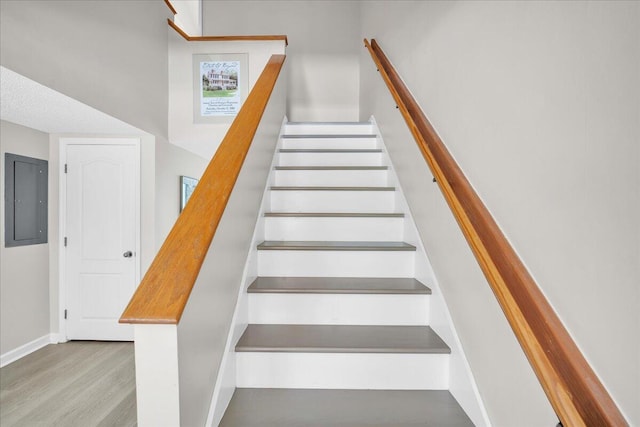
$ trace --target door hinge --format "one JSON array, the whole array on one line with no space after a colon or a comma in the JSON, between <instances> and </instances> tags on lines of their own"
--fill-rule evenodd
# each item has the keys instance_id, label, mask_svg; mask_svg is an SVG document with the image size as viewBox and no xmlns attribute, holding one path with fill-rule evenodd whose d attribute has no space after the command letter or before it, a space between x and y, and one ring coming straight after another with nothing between
<instances>
[{"instance_id":1,"label":"door hinge","mask_svg":"<svg viewBox=\"0 0 640 427\"><path fill-rule=\"evenodd\" d=\"M65 309L64 312L64 318L66 321L67 317L67 309Z\"/></svg>"},{"instance_id":2,"label":"door hinge","mask_svg":"<svg viewBox=\"0 0 640 427\"><path fill-rule=\"evenodd\" d=\"M67 173L68 171L68 167L66 163L65 162L64 169L64 173Z\"/></svg>"},{"instance_id":3,"label":"door hinge","mask_svg":"<svg viewBox=\"0 0 640 427\"><path fill-rule=\"evenodd\" d=\"M67 237L64 237L64 247L67 247Z\"/></svg>"}]
</instances>

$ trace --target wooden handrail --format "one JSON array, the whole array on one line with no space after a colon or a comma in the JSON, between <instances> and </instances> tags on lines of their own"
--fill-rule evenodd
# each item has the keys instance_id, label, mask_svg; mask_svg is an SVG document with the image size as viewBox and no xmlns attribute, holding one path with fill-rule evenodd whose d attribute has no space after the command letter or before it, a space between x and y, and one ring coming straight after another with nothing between
<instances>
[{"instance_id":1,"label":"wooden handrail","mask_svg":"<svg viewBox=\"0 0 640 427\"><path fill-rule=\"evenodd\" d=\"M556 413L565 426L624 426L628 425L615 403L597 377L556 314L476 193L390 62L376 41L372 39L370 44L365 38L365 46L369 51L418 145L473 252Z\"/></svg>"},{"instance_id":2,"label":"wooden handrail","mask_svg":"<svg viewBox=\"0 0 640 427\"><path fill-rule=\"evenodd\" d=\"M171 11L173 15L176 15L177 13L176 9L173 6L169 0L164 0L165 4L168 6Z\"/></svg>"},{"instance_id":3,"label":"wooden handrail","mask_svg":"<svg viewBox=\"0 0 640 427\"><path fill-rule=\"evenodd\" d=\"M281 40L285 42L285 46L288 46L288 39L286 35L279 35L239 36L191 36L187 34L176 24L172 20L168 19L169 26L171 27L187 41L274 41Z\"/></svg>"},{"instance_id":4,"label":"wooden handrail","mask_svg":"<svg viewBox=\"0 0 640 427\"><path fill-rule=\"evenodd\" d=\"M179 321L238 176L284 62L286 55L272 55L201 178L188 203L171 230L120 319L120 323L145 324L177 324Z\"/></svg>"}]
</instances>

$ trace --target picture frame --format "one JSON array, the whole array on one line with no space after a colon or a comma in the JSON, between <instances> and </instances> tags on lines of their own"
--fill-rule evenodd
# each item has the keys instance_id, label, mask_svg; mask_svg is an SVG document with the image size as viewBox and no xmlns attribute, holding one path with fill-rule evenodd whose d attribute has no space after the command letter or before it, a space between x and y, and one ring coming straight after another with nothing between
<instances>
[{"instance_id":1,"label":"picture frame","mask_svg":"<svg viewBox=\"0 0 640 427\"><path fill-rule=\"evenodd\" d=\"M183 211L197 184L198 184L199 180L191 177L185 176L180 176L180 212Z\"/></svg>"},{"instance_id":2,"label":"picture frame","mask_svg":"<svg viewBox=\"0 0 640 427\"><path fill-rule=\"evenodd\" d=\"M193 54L193 111L195 124L212 124L231 123L239 111L248 94L248 54L244 53L228 54Z\"/></svg>"}]
</instances>

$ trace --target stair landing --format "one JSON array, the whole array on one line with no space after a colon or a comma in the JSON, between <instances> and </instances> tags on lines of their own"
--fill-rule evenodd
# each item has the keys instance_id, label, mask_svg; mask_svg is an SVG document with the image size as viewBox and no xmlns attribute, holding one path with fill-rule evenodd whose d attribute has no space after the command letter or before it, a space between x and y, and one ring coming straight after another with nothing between
<instances>
[{"instance_id":1,"label":"stair landing","mask_svg":"<svg viewBox=\"0 0 640 427\"><path fill-rule=\"evenodd\" d=\"M246 427L256 426L267 427L321 427L390 427L413 426L436 427L465 427L474 425L448 391L350 390L257 389L237 388L221 423L221 427L241 426Z\"/></svg>"}]
</instances>

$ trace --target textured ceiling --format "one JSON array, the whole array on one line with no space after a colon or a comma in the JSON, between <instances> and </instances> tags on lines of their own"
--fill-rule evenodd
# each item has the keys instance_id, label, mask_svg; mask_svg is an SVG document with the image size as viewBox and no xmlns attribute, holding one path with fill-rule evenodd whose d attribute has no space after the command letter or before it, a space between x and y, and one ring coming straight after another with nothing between
<instances>
[{"instance_id":1,"label":"textured ceiling","mask_svg":"<svg viewBox=\"0 0 640 427\"><path fill-rule=\"evenodd\" d=\"M0 119L48 133L112 134L139 134L141 130L97 110L89 106L40 84L8 69L0 66Z\"/></svg>"}]
</instances>

